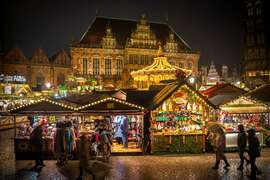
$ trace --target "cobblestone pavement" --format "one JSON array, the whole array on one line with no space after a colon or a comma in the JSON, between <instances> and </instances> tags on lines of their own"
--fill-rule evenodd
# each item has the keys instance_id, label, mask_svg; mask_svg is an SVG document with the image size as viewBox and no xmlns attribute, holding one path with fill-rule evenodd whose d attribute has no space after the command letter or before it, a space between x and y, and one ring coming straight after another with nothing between
<instances>
[{"instance_id":1,"label":"cobblestone pavement","mask_svg":"<svg viewBox=\"0 0 270 180\"><path fill-rule=\"evenodd\" d=\"M237 153L226 153L227 156L231 165L230 170L226 171L222 169L223 163L218 171L213 170L210 168L214 165L215 158L214 154L186 155L164 155L156 156L158 155L146 156L112 156L109 164L111 168L109 168L103 164L97 163L94 166L94 170L97 177L96 179L117 180L173 180L177 179L186 180L216 180L220 179L224 180L247 179L247 175L249 171L246 166L242 174L237 168L239 161ZM79 174L78 165L78 161L69 161L68 164L61 168L58 168L55 161L45 161L46 166L42 170L39 177L37 177L38 173L31 171L31 167L33 167L34 163L33 161L15 161L14 150L14 140L8 137L13 137L14 130L0 131L0 180L11 180L15 179L24 180L68 180L66 179L74 180ZM262 175L258 176L258 179L270 179L270 148L266 149L263 149L262 156L258 159L257 164L262 171ZM89 175L84 175L83 179L88 180L93 178ZM108 171L104 171L105 168Z\"/></svg>"},{"instance_id":2,"label":"cobblestone pavement","mask_svg":"<svg viewBox=\"0 0 270 180\"><path fill-rule=\"evenodd\" d=\"M102 165L95 165L96 179L115 180L172 180L176 179L187 180L217 180L221 179L228 180L248 179L247 175L249 171L246 166L243 173L237 170L239 161L237 153L226 153L227 156L231 165L230 169L226 171L222 168L224 164L221 165L219 170L211 170L215 159L213 154L191 155L169 155L155 156L157 155L149 156L113 156L110 161L111 169L101 164ZM78 161L69 161L68 164L61 168L59 168L55 165L55 161L45 161L46 167L43 168L38 179L36 173L32 171L28 171L33 165L33 161L16 161L16 168L19 179L32 180L36 179L45 180L57 180L76 179L79 173L78 168ZM257 162L258 167L262 170L262 175L258 175L258 179L270 179L270 149L264 149L262 153L262 157L259 158ZM84 175L83 179L88 180L93 178L89 175ZM104 169L109 169L106 172L102 171Z\"/></svg>"}]
</instances>

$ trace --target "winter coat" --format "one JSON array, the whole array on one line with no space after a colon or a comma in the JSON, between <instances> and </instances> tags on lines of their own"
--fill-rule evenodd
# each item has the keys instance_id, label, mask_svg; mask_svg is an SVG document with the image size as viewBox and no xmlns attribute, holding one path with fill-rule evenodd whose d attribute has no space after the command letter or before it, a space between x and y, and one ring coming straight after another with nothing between
<instances>
[{"instance_id":1,"label":"winter coat","mask_svg":"<svg viewBox=\"0 0 270 180\"><path fill-rule=\"evenodd\" d=\"M249 146L248 151L249 156L255 157L259 157L260 155L260 143L256 135L252 136L249 136L248 139Z\"/></svg>"},{"instance_id":2,"label":"winter coat","mask_svg":"<svg viewBox=\"0 0 270 180\"><path fill-rule=\"evenodd\" d=\"M64 129L62 128L57 128L54 138L54 152L59 155L63 153L64 153L64 146L65 148L64 141Z\"/></svg>"},{"instance_id":3,"label":"winter coat","mask_svg":"<svg viewBox=\"0 0 270 180\"><path fill-rule=\"evenodd\" d=\"M222 153L225 149L225 142L226 138L225 140L225 134L216 134L216 137L214 139L214 147L215 147L217 151L222 151Z\"/></svg>"},{"instance_id":4,"label":"winter coat","mask_svg":"<svg viewBox=\"0 0 270 180\"><path fill-rule=\"evenodd\" d=\"M89 166L90 152L90 145L91 145L89 140L85 137L81 137L80 139L79 146L79 162L81 167L87 167Z\"/></svg>"},{"instance_id":5,"label":"winter coat","mask_svg":"<svg viewBox=\"0 0 270 180\"><path fill-rule=\"evenodd\" d=\"M246 131L241 131L243 132L239 132L238 135L237 140L237 144L240 152L241 151L245 151L245 150L247 143L247 136L245 132Z\"/></svg>"},{"instance_id":6,"label":"winter coat","mask_svg":"<svg viewBox=\"0 0 270 180\"><path fill-rule=\"evenodd\" d=\"M125 117L122 121L121 126L120 126L123 136L127 136L128 134L129 126L127 117L126 119Z\"/></svg>"},{"instance_id":7,"label":"winter coat","mask_svg":"<svg viewBox=\"0 0 270 180\"><path fill-rule=\"evenodd\" d=\"M43 143L43 139L42 137L43 131L41 126L37 126L33 131L31 134L31 143L36 149L37 150L42 150Z\"/></svg>"},{"instance_id":8,"label":"winter coat","mask_svg":"<svg viewBox=\"0 0 270 180\"><path fill-rule=\"evenodd\" d=\"M115 138L120 137L122 138L122 132L120 126L121 125L117 123L116 126L116 130L114 136Z\"/></svg>"}]
</instances>

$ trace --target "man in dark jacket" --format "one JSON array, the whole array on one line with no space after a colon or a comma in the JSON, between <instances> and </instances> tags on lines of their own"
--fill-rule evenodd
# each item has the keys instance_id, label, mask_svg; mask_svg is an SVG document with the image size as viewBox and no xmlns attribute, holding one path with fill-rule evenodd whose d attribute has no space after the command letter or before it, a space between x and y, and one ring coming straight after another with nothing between
<instances>
[{"instance_id":1,"label":"man in dark jacket","mask_svg":"<svg viewBox=\"0 0 270 180\"><path fill-rule=\"evenodd\" d=\"M238 148L240 159L240 164L238 168L236 169L241 170L243 170L244 159L245 160L248 162L247 158L244 155L244 154L246 150L247 141L247 137L245 132L244 127L241 123L239 126L238 124L238 129L239 131L237 141Z\"/></svg>"},{"instance_id":2,"label":"man in dark jacket","mask_svg":"<svg viewBox=\"0 0 270 180\"><path fill-rule=\"evenodd\" d=\"M125 117L122 119L122 123L120 127L122 132L122 137L124 148L128 148L128 136L129 126L128 119L129 118Z\"/></svg>"},{"instance_id":3,"label":"man in dark jacket","mask_svg":"<svg viewBox=\"0 0 270 180\"><path fill-rule=\"evenodd\" d=\"M251 171L250 178L252 179L256 179L256 172L259 172L257 167L256 164L256 158L260 156L260 144L258 138L256 136L256 131L254 129L250 129L249 131L248 129L248 140L249 146L248 151L251 167Z\"/></svg>"},{"instance_id":4,"label":"man in dark jacket","mask_svg":"<svg viewBox=\"0 0 270 180\"><path fill-rule=\"evenodd\" d=\"M43 161L42 146L43 148L43 126L45 125L42 121L33 131L31 135L31 142L33 149L35 153L35 164L34 168L37 169L39 165L40 166L45 166L44 162Z\"/></svg>"}]
</instances>

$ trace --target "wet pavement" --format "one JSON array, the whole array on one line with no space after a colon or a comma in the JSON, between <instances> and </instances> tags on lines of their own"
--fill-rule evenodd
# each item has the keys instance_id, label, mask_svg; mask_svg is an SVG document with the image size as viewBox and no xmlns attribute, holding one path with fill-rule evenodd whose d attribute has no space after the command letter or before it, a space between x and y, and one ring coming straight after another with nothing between
<instances>
[{"instance_id":1,"label":"wet pavement","mask_svg":"<svg viewBox=\"0 0 270 180\"><path fill-rule=\"evenodd\" d=\"M229 180L248 179L246 174L249 174L249 168L245 167L243 173L237 170L239 161L237 153L226 153L228 159L231 165L230 169L227 171L222 168L225 164L221 164L219 170L213 170L210 168L214 165L215 158L214 154L184 155L167 155L135 156L112 156L109 165L98 163L93 164L93 170L96 175L96 179L115 180L174 180L178 179L185 180ZM40 174L30 169L34 166L34 161L27 160L15 161L14 150L14 140L6 137L12 137L14 134L13 130L9 130L0 132L0 180L11 180L15 179L22 180L73 180L77 178L79 174L78 161L69 161L68 164L61 168L57 167L54 160L45 161L46 166L41 170ZM262 152L262 156L258 158L257 165L263 173L257 177L263 180L270 179L270 148L265 148ZM84 174L83 179L88 180L94 179L90 175Z\"/></svg>"},{"instance_id":2,"label":"wet pavement","mask_svg":"<svg viewBox=\"0 0 270 180\"><path fill-rule=\"evenodd\" d=\"M217 180L222 179L226 180L243 179L249 179L246 174L249 174L249 168L245 167L243 173L237 170L239 161L237 153L226 153L227 156L231 165L230 170L225 170L221 168L225 165L221 163L219 170L212 170L211 168L214 162L214 154L190 155L183 155L141 156L115 156L111 157L110 164L111 168L104 165L95 165L96 179L115 180L174 180L178 179L185 180ZM72 180L77 178L79 174L78 165L78 161L69 161L68 164L60 168L55 165L55 161L45 161L46 166L42 170L39 177L37 177L37 173L29 170L34 165L32 161L16 161L17 179L33 180L37 179L44 180L63 180L70 179ZM258 179L270 179L270 149L264 149L262 153L262 157L259 158L257 164L262 171L262 175L258 175ZM84 174L83 179L88 180L93 179L92 176ZM102 171L107 168L107 171Z\"/></svg>"}]
</instances>

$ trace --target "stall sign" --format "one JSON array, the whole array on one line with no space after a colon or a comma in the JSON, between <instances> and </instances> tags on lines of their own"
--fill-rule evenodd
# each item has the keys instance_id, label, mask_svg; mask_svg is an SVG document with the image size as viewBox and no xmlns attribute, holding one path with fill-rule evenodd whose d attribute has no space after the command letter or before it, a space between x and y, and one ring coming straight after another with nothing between
<instances>
[{"instance_id":1,"label":"stall sign","mask_svg":"<svg viewBox=\"0 0 270 180\"><path fill-rule=\"evenodd\" d=\"M114 103L107 103L107 108L109 109L113 109L114 107Z\"/></svg>"},{"instance_id":2,"label":"stall sign","mask_svg":"<svg viewBox=\"0 0 270 180\"><path fill-rule=\"evenodd\" d=\"M5 91L4 89L5 94L12 94L12 86L10 85L5 85Z\"/></svg>"},{"instance_id":3,"label":"stall sign","mask_svg":"<svg viewBox=\"0 0 270 180\"><path fill-rule=\"evenodd\" d=\"M0 81L3 82L10 82L25 83L26 82L26 78L24 76L16 75L12 76L8 75L5 76L1 75L0 77Z\"/></svg>"},{"instance_id":4,"label":"stall sign","mask_svg":"<svg viewBox=\"0 0 270 180\"><path fill-rule=\"evenodd\" d=\"M3 82L4 78L4 75L2 73L0 76L0 82Z\"/></svg>"}]
</instances>

